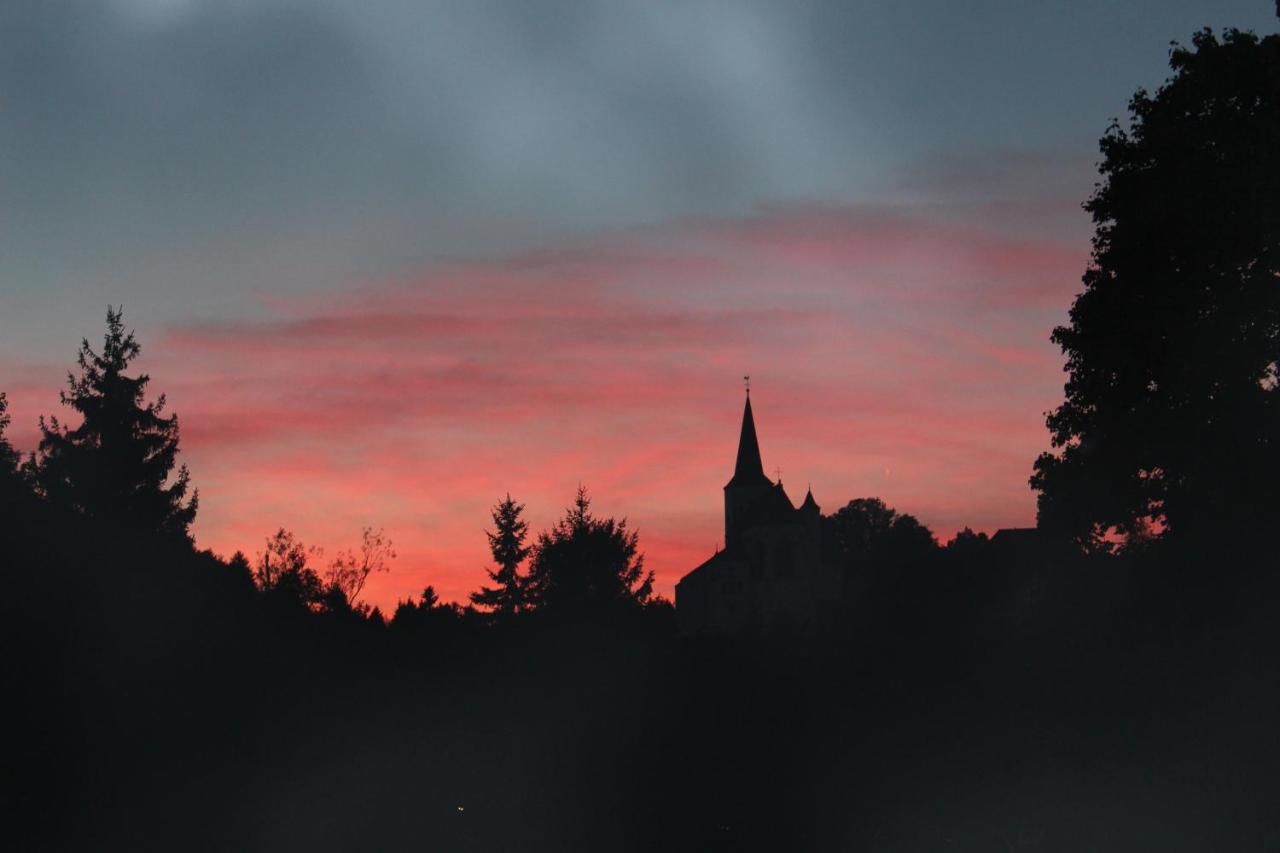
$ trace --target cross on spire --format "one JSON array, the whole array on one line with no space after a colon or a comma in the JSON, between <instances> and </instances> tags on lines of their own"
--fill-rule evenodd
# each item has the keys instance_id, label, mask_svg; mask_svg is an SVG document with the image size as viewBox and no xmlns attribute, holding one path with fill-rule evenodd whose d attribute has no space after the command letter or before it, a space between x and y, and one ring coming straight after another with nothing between
<instances>
[{"instance_id":1,"label":"cross on spire","mask_svg":"<svg viewBox=\"0 0 1280 853\"><path fill-rule=\"evenodd\" d=\"M745 374L743 378L746 393L749 397L750 389L750 376Z\"/></svg>"},{"instance_id":2,"label":"cross on spire","mask_svg":"<svg viewBox=\"0 0 1280 853\"><path fill-rule=\"evenodd\" d=\"M781 478L782 470L780 466L775 468L775 473L779 482L781 482Z\"/></svg>"}]
</instances>

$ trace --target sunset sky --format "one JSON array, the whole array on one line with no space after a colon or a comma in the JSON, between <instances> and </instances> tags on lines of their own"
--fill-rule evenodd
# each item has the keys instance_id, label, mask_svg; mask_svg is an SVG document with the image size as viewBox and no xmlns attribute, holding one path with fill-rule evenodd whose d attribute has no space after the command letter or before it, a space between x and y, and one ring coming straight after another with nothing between
<instances>
[{"instance_id":1,"label":"sunset sky","mask_svg":"<svg viewBox=\"0 0 1280 853\"><path fill-rule=\"evenodd\" d=\"M0 389L10 396L15 444L32 449L38 415L59 413L58 393L82 336L100 341L107 304L121 304L144 349L139 364L181 418L183 456L202 495L196 542L221 554L254 553L278 526L329 552L356 544L363 526L384 527L400 553L390 573L371 579L367 598L385 608L433 583L444 599L461 600L484 579L488 509L507 492L526 504L535 531L551 524L583 483L601 513L629 518L663 595L721 541L722 487L731 473L747 373L765 462L798 501L809 484L826 512L855 497L876 496L926 522L944 541L963 525L985 530L1034 522L1029 466L1048 441L1042 414L1061 398L1062 359L1047 335L1064 317L1087 260L1091 225L1080 207L1095 182L1096 141L1138 86L1156 87L1166 75L1169 43L1205 26L1275 30L1272 0L1125 2L533 2L74 0L0 7Z\"/></svg>"}]
</instances>

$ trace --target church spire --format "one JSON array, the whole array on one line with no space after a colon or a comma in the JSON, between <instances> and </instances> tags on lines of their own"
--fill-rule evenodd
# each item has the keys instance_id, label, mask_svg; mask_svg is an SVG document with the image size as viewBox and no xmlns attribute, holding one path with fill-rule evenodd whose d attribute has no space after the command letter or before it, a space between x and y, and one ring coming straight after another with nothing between
<instances>
[{"instance_id":1,"label":"church spire","mask_svg":"<svg viewBox=\"0 0 1280 853\"><path fill-rule=\"evenodd\" d=\"M754 485L762 481L766 484L770 483L764 472L758 442L749 393L748 392L745 404L734 475L729 484Z\"/></svg>"},{"instance_id":2,"label":"church spire","mask_svg":"<svg viewBox=\"0 0 1280 853\"><path fill-rule=\"evenodd\" d=\"M764 472L748 388L744 409L734 474L724 488L725 504L725 534L726 550L734 550L740 546L741 533L751 523L751 519L761 517L761 513L768 515L770 505L776 505L775 497L780 496L787 509L793 509L779 485L775 487Z\"/></svg>"}]
</instances>

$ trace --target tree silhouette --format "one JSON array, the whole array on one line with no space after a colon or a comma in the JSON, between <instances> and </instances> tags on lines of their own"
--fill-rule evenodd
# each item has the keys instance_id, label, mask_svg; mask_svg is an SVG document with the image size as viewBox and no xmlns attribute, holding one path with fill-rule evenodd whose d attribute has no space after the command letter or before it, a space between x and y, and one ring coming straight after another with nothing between
<instances>
[{"instance_id":1,"label":"tree silhouette","mask_svg":"<svg viewBox=\"0 0 1280 853\"><path fill-rule=\"evenodd\" d=\"M235 583L251 588L255 585L254 570L245 554L240 551L236 551L227 562L228 573L235 579Z\"/></svg>"},{"instance_id":2,"label":"tree silhouette","mask_svg":"<svg viewBox=\"0 0 1280 853\"><path fill-rule=\"evenodd\" d=\"M61 393L61 402L81 416L81 424L71 429L54 417L39 420L42 433L36 469L40 488L49 499L98 522L141 533L155 533L189 541L189 528L197 512L197 493L187 498L189 475L185 464L173 475L180 444L177 415L164 416L165 396L149 403L144 401L148 375L126 376L126 370L141 351L131 332L125 333L121 310L107 309L107 331L100 354L83 339L77 362L80 374L68 374L68 390Z\"/></svg>"},{"instance_id":3,"label":"tree silhouette","mask_svg":"<svg viewBox=\"0 0 1280 853\"><path fill-rule=\"evenodd\" d=\"M946 544L945 550L950 558L968 563L974 563L989 556L991 547L990 538L983 532L974 532L970 527L966 527L956 533L952 540Z\"/></svg>"},{"instance_id":4,"label":"tree silhouette","mask_svg":"<svg viewBox=\"0 0 1280 853\"><path fill-rule=\"evenodd\" d=\"M585 488L579 487L574 504L553 528L539 535L530 569L530 597L536 608L553 613L585 613L632 609L646 604L652 595L653 573L644 571L642 555L638 553L638 533L628 530L626 520L596 518L590 511L590 500Z\"/></svg>"},{"instance_id":5,"label":"tree silhouette","mask_svg":"<svg viewBox=\"0 0 1280 853\"><path fill-rule=\"evenodd\" d=\"M7 396L0 391L0 498L9 499L19 490L21 457L8 440L6 433L12 419L8 412L8 405Z\"/></svg>"},{"instance_id":6,"label":"tree silhouette","mask_svg":"<svg viewBox=\"0 0 1280 853\"><path fill-rule=\"evenodd\" d=\"M521 516L525 506L514 501L509 495L492 509L492 517L495 528L494 532L486 531L496 570L486 570L494 586L483 586L469 597L476 606L490 611L499 617L508 617L525 609L527 579L519 574L519 567L532 550L525 543L529 526Z\"/></svg>"},{"instance_id":7,"label":"tree silhouette","mask_svg":"<svg viewBox=\"0 0 1280 853\"><path fill-rule=\"evenodd\" d=\"M419 641L436 637L442 632L452 629L458 625L463 615L462 609L456 605L441 602L433 586L429 585L424 588L420 601L403 600L398 603L389 624L393 632Z\"/></svg>"},{"instance_id":8,"label":"tree silhouette","mask_svg":"<svg viewBox=\"0 0 1280 853\"><path fill-rule=\"evenodd\" d=\"M880 498L863 498L853 500L824 519L826 537L847 569L854 571L869 567L898 566L916 563L931 556L938 547L931 531L910 514L901 514L889 507Z\"/></svg>"},{"instance_id":9,"label":"tree silhouette","mask_svg":"<svg viewBox=\"0 0 1280 853\"><path fill-rule=\"evenodd\" d=\"M266 540L264 550L260 553L254 572L254 580L257 586L273 600L290 604L300 604L310 609L318 609L323 602L325 587L317 573L309 565L310 559L319 557L321 552L317 549L308 547L296 539L292 533L282 528Z\"/></svg>"},{"instance_id":10,"label":"tree silhouette","mask_svg":"<svg viewBox=\"0 0 1280 853\"><path fill-rule=\"evenodd\" d=\"M12 421L11 417L8 413L8 403L6 394L0 391L0 475L11 474L17 471L20 460L19 454L10 444L5 434Z\"/></svg>"},{"instance_id":11,"label":"tree silhouette","mask_svg":"<svg viewBox=\"0 0 1280 853\"><path fill-rule=\"evenodd\" d=\"M1221 40L1207 29L1193 36L1193 49L1175 48L1169 61L1175 73L1153 96L1140 89L1130 101L1130 128L1113 124L1101 140L1103 181L1085 206L1096 225L1091 263L1066 325L1055 329L1052 338L1066 354L1065 400L1047 419L1056 451L1039 457L1030 483L1039 493L1040 526L1087 549L1108 550L1151 529L1221 541L1265 529L1274 510L1274 488L1280 473L1280 226L1280 38L1226 30Z\"/></svg>"},{"instance_id":12,"label":"tree silhouette","mask_svg":"<svg viewBox=\"0 0 1280 853\"><path fill-rule=\"evenodd\" d=\"M371 573L389 571L389 561L396 557L391 540L386 537L382 529L375 530L371 527L365 527L362 532L362 540L358 551L351 550L339 553L324 576L326 584L340 592L345 603L354 608Z\"/></svg>"},{"instance_id":13,"label":"tree silhouette","mask_svg":"<svg viewBox=\"0 0 1280 853\"><path fill-rule=\"evenodd\" d=\"M23 522L24 510L29 508L30 489L21 466L21 457L7 439L6 432L11 422L11 417L8 413L8 402L5 394L0 392L0 524L6 531L19 532Z\"/></svg>"}]
</instances>

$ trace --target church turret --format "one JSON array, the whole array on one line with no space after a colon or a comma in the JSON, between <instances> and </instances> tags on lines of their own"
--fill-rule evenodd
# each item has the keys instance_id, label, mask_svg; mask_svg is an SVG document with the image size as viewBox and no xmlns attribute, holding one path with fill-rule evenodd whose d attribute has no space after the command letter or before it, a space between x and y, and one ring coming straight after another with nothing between
<instances>
[{"instance_id":1,"label":"church turret","mask_svg":"<svg viewBox=\"0 0 1280 853\"><path fill-rule=\"evenodd\" d=\"M744 410L734 474L725 487L725 537L726 547L731 547L740 533L740 522L749 506L772 489L772 484L764 472L748 389Z\"/></svg>"},{"instance_id":2,"label":"church turret","mask_svg":"<svg viewBox=\"0 0 1280 853\"><path fill-rule=\"evenodd\" d=\"M810 487L800 508L802 512L815 515L820 514L820 509L813 495Z\"/></svg>"},{"instance_id":3,"label":"church turret","mask_svg":"<svg viewBox=\"0 0 1280 853\"><path fill-rule=\"evenodd\" d=\"M820 552L821 510L814 497L810 487L798 512L801 520L809 534L816 554Z\"/></svg>"}]
</instances>

